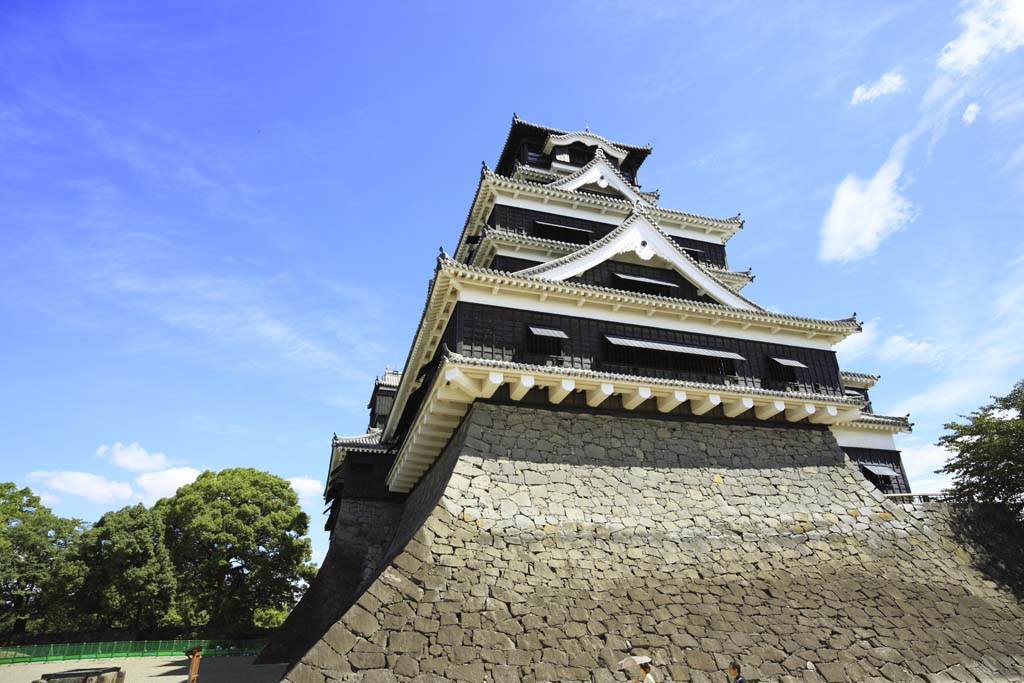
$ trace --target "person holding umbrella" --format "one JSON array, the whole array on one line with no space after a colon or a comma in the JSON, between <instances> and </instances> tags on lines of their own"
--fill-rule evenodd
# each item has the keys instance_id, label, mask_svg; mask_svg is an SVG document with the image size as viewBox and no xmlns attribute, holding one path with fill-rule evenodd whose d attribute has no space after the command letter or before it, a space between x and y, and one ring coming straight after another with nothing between
<instances>
[{"instance_id":1,"label":"person holding umbrella","mask_svg":"<svg viewBox=\"0 0 1024 683\"><path fill-rule=\"evenodd\" d=\"M652 673L651 658L645 655L639 655L635 656L630 656L625 658L618 663L619 670L625 670L634 671L638 668L644 677L642 683L656 683ZM633 676L634 683L640 683L638 675Z\"/></svg>"}]
</instances>

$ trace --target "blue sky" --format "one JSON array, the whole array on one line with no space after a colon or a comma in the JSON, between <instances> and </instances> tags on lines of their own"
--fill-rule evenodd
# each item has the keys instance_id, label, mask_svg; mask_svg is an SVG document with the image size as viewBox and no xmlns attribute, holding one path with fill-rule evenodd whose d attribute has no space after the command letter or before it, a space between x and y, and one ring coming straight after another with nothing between
<instances>
[{"instance_id":1,"label":"blue sky","mask_svg":"<svg viewBox=\"0 0 1024 683\"><path fill-rule=\"evenodd\" d=\"M513 113L532 121L655 147L639 176L645 189L659 189L666 207L725 217L742 212L747 226L728 245L731 267L753 268L758 280L744 292L765 306L804 316L841 317L856 311L866 330L840 349L843 367L884 375L872 398L879 412L913 415L916 433L900 440L917 490L934 489L941 424L1024 378L1024 235L1024 10L1020 2L918 3L643 3L590 1L585 3L307 3L287 9L264 3L5 2L0 5L0 452L5 476L39 491L58 513L94 520L105 510L160 495L203 469L253 465L295 479L317 530L331 433L362 433L373 376L404 361L440 244L453 250L484 160L494 166Z\"/></svg>"}]
</instances>

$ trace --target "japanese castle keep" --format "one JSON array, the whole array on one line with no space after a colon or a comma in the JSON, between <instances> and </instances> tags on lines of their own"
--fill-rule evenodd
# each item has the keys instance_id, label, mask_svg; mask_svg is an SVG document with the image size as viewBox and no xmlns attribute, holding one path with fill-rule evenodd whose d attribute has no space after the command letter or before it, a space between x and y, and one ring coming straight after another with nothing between
<instances>
[{"instance_id":1,"label":"japanese castle keep","mask_svg":"<svg viewBox=\"0 0 1024 683\"><path fill-rule=\"evenodd\" d=\"M861 328L855 317L822 320L768 311L743 294L754 275L729 268L725 246L744 225L739 218L710 218L662 206L657 192L641 190L638 173L651 148L536 125L515 118L494 170L485 166L454 250L440 253L403 371L386 371L372 387L368 433L334 439L326 491L332 544L318 577L261 658L292 662L285 681L525 683L622 680L614 664L629 653L652 656L658 680L720 681L731 658L742 662L747 679L809 682L1024 680L1024 606L977 568L974 546L958 541L947 505L911 503L907 480L893 436L911 430L907 419L875 413L869 394L878 377L838 366L833 346Z\"/></svg>"}]
</instances>

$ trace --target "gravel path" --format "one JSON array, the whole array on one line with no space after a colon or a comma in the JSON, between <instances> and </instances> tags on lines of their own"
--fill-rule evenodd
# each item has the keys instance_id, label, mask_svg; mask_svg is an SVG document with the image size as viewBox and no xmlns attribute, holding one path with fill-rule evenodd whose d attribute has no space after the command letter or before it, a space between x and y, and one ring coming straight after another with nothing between
<instances>
[{"instance_id":1,"label":"gravel path","mask_svg":"<svg viewBox=\"0 0 1024 683\"><path fill-rule=\"evenodd\" d=\"M187 659L183 656L169 657L142 657L115 659L61 661L0 665L0 683L31 683L43 674L78 668L118 666L128 672L124 683L137 683L141 681L160 681L164 683L174 683L185 682L187 675ZM284 673L286 665L267 665L253 666L253 657L206 657L201 660L199 680L203 683L276 683Z\"/></svg>"}]
</instances>

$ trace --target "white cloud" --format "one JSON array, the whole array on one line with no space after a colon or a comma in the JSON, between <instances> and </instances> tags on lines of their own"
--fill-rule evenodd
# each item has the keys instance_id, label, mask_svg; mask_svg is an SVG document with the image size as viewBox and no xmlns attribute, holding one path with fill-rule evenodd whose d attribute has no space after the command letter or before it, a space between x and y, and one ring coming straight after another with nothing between
<instances>
[{"instance_id":1,"label":"white cloud","mask_svg":"<svg viewBox=\"0 0 1024 683\"><path fill-rule=\"evenodd\" d=\"M977 103L973 102L968 104L962 115L962 120L966 125L970 125L974 123L980 111L980 107Z\"/></svg>"},{"instance_id":2,"label":"white cloud","mask_svg":"<svg viewBox=\"0 0 1024 683\"><path fill-rule=\"evenodd\" d=\"M929 363L938 357L939 349L931 343L923 341L915 341L903 335L895 335L888 337L878 350L879 359L889 363Z\"/></svg>"},{"instance_id":3,"label":"white cloud","mask_svg":"<svg viewBox=\"0 0 1024 683\"><path fill-rule=\"evenodd\" d=\"M848 262L864 258L874 253L885 238L904 227L914 218L914 208L910 201L902 195L898 186L911 137L903 136L893 146L888 157L872 178L865 180L853 174L848 175L836 189L833 200L820 229L821 239L819 255L822 260Z\"/></svg>"},{"instance_id":4,"label":"white cloud","mask_svg":"<svg viewBox=\"0 0 1024 683\"><path fill-rule=\"evenodd\" d=\"M102 445L96 451L96 456L108 460L118 467L132 471L151 471L165 469L170 465L178 463L170 461L164 453L149 453L136 442L126 445L116 441L112 446Z\"/></svg>"},{"instance_id":5,"label":"white cloud","mask_svg":"<svg viewBox=\"0 0 1024 683\"><path fill-rule=\"evenodd\" d=\"M108 503L131 498L133 490L129 482L111 481L100 475L85 472L73 471L44 471L40 470L31 472L28 476L29 480L59 492L82 497L92 502L101 503Z\"/></svg>"},{"instance_id":6,"label":"white cloud","mask_svg":"<svg viewBox=\"0 0 1024 683\"><path fill-rule=\"evenodd\" d=\"M912 492L933 493L947 488L951 485L952 479L949 475L938 475L934 472L943 466L952 455L939 445L930 444L901 446L901 458L909 480Z\"/></svg>"},{"instance_id":7,"label":"white cloud","mask_svg":"<svg viewBox=\"0 0 1024 683\"><path fill-rule=\"evenodd\" d=\"M323 494L324 488L324 483L318 480L306 477L293 477L288 479L289 483L296 492L302 502L318 501Z\"/></svg>"},{"instance_id":8,"label":"white cloud","mask_svg":"<svg viewBox=\"0 0 1024 683\"><path fill-rule=\"evenodd\" d=\"M939 66L946 71L962 75L970 73L982 64L992 54L1003 52L1011 52L1024 45L1024 3L1020 0L978 0L958 18L964 29L959 36L944 47L938 61Z\"/></svg>"},{"instance_id":9,"label":"white cloud","mask_svg":"<svg viewBox=\"0 0 1024 683\"><path fill-rule=\"evenodd\" d=\"M38 494L40 499L40 502L44 505L51 506L61 503L62 499L58 496L52 493L45 491L43 491Z\"/></svg>"},{"instance_id":10,"label":"white cloud","mask_svg":"<svg viewBox=\"0 0 1024 683\"><path fill-rule=\"evenodd\" d=\"M898 68L884 74L876 81L857 86L853 92L850 102L853 106L872 101L882 96L899 92L905 88L906 80Z\"/></svg>"},{"instance_id":11,"label":"white cloud","mask_svg":"<svg viewBox=\"0 0 1024 683\"><path fill-rule=\"evenodd\" d=\"M189 467L176 467L159 471L145 473L136 478L135 482L141 490L141 499L147 505L151 505L159 499L173 495L179 487L192 483L201 474L200 470Z\"/></svg>"},{"instance_id":12,"label":"white cloud","mask_svg":"<svg viewBox=\"0 0 1024 683\"><path fill-rule=\"evenodd\" d=\"M848 370L848 363L856 361L873 353L880 335L880 324L878 318L862 324L862 331L858 334L851 335L835 346L835 350L839 358L841 366Z\"/></svg>"}]
</instances>

